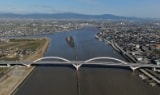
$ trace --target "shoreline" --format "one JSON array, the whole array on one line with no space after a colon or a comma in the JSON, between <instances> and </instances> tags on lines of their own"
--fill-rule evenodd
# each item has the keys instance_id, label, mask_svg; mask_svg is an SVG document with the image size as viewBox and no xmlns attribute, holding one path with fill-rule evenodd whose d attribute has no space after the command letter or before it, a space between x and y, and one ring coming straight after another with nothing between
<instances>
[{"instance_id":1,"label":"shoreline","mask_svg":"<svg viewBox=\"0 0 160 95\"><path fill-rule=\"evenodd\" d=\"M136 63L137 62L132 56L128 54L119 46L118 45L116 42L105 40L107 39L100 38L96 33L95 38L99 40L99 41L103 41L103 42L108 44L109 45L117 52L121 55L127 60L130 62ZM155 77L152 73L147 72L145 69L141 69L141 68L137 71L139 71L145 75L149 78L153 79L153 81L155 81L159 86L160 82L160 81L157 77L156 79L156 75Z\"/></svg>"},{"instance_id":2,"label":"shoreline","mask_svg":"<svg viewBox=\"0 0 160 95\"><path fill-rule=\"evenodd\" d=\"M127 61L131 62L136 63L136 59L129 54L122 50L124 49L120 48L120 45L119 47L117 43L113 41L109 41L105 39L101 38L96 34L95 37L97 39L100 41L102 41L107 44L111 46L114 50L124 57Z\"/></svg>"},{"instance_id":3,"label":"shoreline","mask_svg":"<svg viewBox=\"0 0 160 95\"><path fill-rule=\"evenodd\" d=\"M30 74L34 69L36 67L25 68L27 67L21 66L16 66L12 69L14 70L12 70L5 75L3 76L6 77L4 80L0 82L0 95L11 95L15 92L16 92L17 89ZM23 60L24 61L29 60L33 61L44 56L45 53L48 48L50 43L50 39L48 38L42 38L40 39L45 39L44 43L40 46L40 47L35 53ZM18 74L19 73L21 74Z\"/></svg>"},{"instance_id":4,"label":"shoreline","mask_svg":"<svg viewBox=\"0 0 160 95\"><path fill-rule=\"evenodd\" d=\"M21 61L27 61L28 60L33 61L44 56L45 53L49 46L50 40L49 38L42 38L40 39L45 39L45 42L43 46L41 47L39 48L41 49L39 49L33 54L29 57ZM38 37L38 39L39 39L39 38Z\"/></svg>"}]
</instances>

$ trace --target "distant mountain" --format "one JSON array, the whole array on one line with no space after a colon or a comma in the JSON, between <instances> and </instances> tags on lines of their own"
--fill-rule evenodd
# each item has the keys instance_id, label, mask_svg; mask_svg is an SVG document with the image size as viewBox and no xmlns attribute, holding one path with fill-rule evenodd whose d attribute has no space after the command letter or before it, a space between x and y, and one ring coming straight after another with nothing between
<instances>
[{"instance_id":1,"label":"distant mountain","mask_svg":"<svg viewBox=\"0 0 160 95\"><path fill-rule=\"evenodd\" d=\"M111 14L97 15L88 15L73 13L62 13L48 14L44 13L28 14L23 14L25 15L21 14L5 13L0 13L0 18L24 18L28 19L26 18L33 19L111 19L115 20L128 19L138 19L140 18L128 17L120 16L116 16Z\"/></svg>"}]
</instances>

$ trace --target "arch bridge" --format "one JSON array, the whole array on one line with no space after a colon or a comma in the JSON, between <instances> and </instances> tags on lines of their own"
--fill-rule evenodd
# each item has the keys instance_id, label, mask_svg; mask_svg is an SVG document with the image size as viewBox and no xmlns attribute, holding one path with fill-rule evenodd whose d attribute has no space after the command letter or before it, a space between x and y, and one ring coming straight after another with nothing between
<instances>
[{"instance_id":1,"label":"arch bridge","mask_svg":"<svg viewBox=\"0 0 160 95\"><path fill-rule=\"evenodd\" d=\"M155 68L160 68L160 65L150 64L134 63L129 63L119 59L111 57L98 57L94 58L84 61L71 61L67 59L60 57L52 56L48 56L50 57L43 57L36 60L32 62L26 63L24 63L22 64L28 67L29 67L34 64L46 64L44 63L51 64L61 64L65 65L69 64L71 65L78 71L80 67L82 67L84 65L93 65L108 66L115 66L124 67L128 67L133 71L137 70L135 69L144 68L154 68L155 71ZM109 60L118 61L116 62L96 62L96 60ZM46 59L59 60L57 61L42 61L44 60L48 60Z\"/></svg>"}]
</instances>

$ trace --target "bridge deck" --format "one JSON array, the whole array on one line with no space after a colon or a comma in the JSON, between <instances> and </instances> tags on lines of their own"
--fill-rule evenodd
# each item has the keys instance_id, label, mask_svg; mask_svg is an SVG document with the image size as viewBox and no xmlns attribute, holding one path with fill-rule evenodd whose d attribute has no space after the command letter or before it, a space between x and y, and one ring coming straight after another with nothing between
<instances>
[{"instance_id":1,"label":"bridge deck","mask_svg":"<svg viewBox=\"0 0 160 95\"><path fill-rule=\"evenodd\" d=\"M115 62L87 62L89 63L82 61L75 61L67 62L53 61L41 61L37 62L33 63L35 62L31 62L27 61L29 62L25 61L27 62L13 61L2 61L1 63L0 61L0 65L30 65L34 64L32 65L41 64L51 64L55 65L53 64L57 65L55 64L62 65L60 64L65 65L69 64L68 65L70 64L73 65L73 64L78 65L96 65L111 66L116 66L131 67L147 67L156 68L160 68L160 65L151 64L147 64L135 63L130 63L126 64Z\"/></svg>"}]
</instances>

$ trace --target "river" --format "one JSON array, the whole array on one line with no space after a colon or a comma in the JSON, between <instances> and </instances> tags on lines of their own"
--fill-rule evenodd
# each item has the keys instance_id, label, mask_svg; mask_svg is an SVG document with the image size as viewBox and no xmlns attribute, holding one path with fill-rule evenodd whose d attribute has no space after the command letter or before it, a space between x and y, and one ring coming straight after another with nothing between
<instances>
[{"instance_id":1,"label":"river","mask_svg":"<svg viewBox=\"0 0 160 95\"><path fill-rule=\"evenodd\" d=\"M25 80L17 90L15 94L16 95L160 95L160 87L157 86L153 87L148 84L140 79L137 72L132 72L129 68L109 67L86 66L81 67L78 72L70 66L66 67L67 66L54 66L52 65L48 66L42 65L38 65L32 72ZM84 28L86 29L74 30L67 32L60 33L56 33L49 35L44 35L52 39L48 49L45 54L45 56L56 56L63 57L69 60L78 60L82 61L95 57L106 56L118 58L122 60L126 61L123 57L108 45L107 45L102 42L100 42L94 38L94 36L98 31L97 29L93 28ZM75 48L70 47L65 40L67 36L73 36L75 44ZM74 58L76 54L77 58Z\"/></svg>"}]
</instances>

